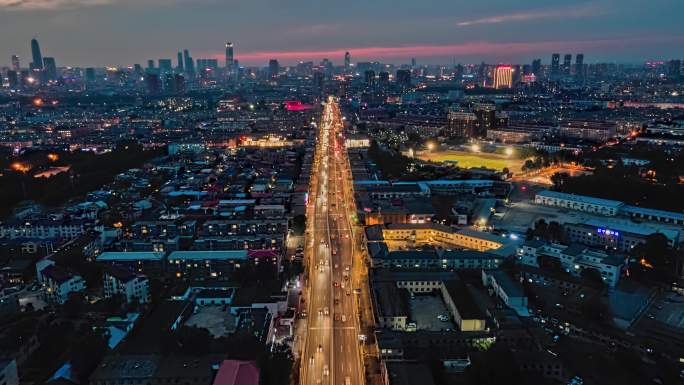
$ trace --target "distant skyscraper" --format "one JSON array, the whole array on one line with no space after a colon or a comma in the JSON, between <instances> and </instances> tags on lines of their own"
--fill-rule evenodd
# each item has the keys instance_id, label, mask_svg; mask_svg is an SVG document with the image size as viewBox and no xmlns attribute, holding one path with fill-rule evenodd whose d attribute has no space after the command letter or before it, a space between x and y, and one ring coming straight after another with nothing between
<instances>
[{"instance_id":1,"label":"distant skyscraper","mask_svg":"<svg viewBox=\"0 0 684 385\"><path fill-rule=\"evenodd\" d=\"M399 86L403 88L409 88L411 85L411 71L409 70L404 69L402 70L397 70L396 73L396 81Z\"/></svg>"},{"instance_id":2,"label":"distant skyscraper","mask_svg":"<svg viewBox=\"0 0 684 385\"><path fill-rule=\"evenodd\" d=\"M86 69L85 74L85 78L86 82L91 83L95 82L96 78L95 71L95 69L91 67L87 68Z\"/></svg>"},{"instance_id":3,"label":"distant skyscraper","mask_svg":"<svg viewBox=\"0 0 684 385\"><path fill-rule=\"evenodd\" d=\"M585 74L584 63L583 64L584 58L584 54L580 53L576 54L575 75L578 80L583 80Z\"/></svg>"},{"instance_id":4,"label":"distant skyscraper","mask_svg":"<svg viewBox=\"0 0 684 385\"><path fill-rule=\"evenodd\" d=\"M500 65L495 68L494 79L494 88L499 89L512 88L512 80L513 70L512 66L508 65Z\"/></svg>"},{"instance_id":5,"label":"distant skyscraper","mask_svg":"<svg viewBox=\"0 0 684 385\"><path fill-rule=\"evenodd\" d=\"M551 67L551 77L557 77L560 73L560 54L555 52L552 56Z\"/></svg>"},{"instance_id":6,"label":"distant skyscraper","mask_svg":"<svg viewBox=\"0 0 684 385\"><path fill-rule=\"evenodd\" d=\"M325 76L323 72L316 70L313 74L313 81L314 87L315 87L320 90L324 88L323 87L325 82Z\"/></svg>"},{"instance_id":7,"label":"distant skyscraper","mask_svg":"<svg viewBox=\"0 0 684 385\"><path fill-rule=\"evenodd\" d=\"M183 56L182 52L179 51L177 54L177 71L179 72L183 72L184 70L184 65Z\"/></svg>"},{"instance_id":8,"label":"distant skyscraper","mask_svg":"<svg viewBox=\"0 0 684 385\"><path fill-rule=\"evenodd\" d=\"M195 73L195 69L194 62L192 58L189 53L189 49L185 49L183 52L184 60L184 68L185 72L189 74L193 74Z\"/></svg>"},{"instance_id":9,"label":"distant skyscraper","mask_svg":"<svg viewBox=\"0 0 684 385\"><path fill-rule=\"evenodd\" d=\"M412 68L415 68L416 66L416 59L415 57L411 59L411 64Z\"/></svg>"},{"instance_id":10,"label":"distant skyscraper","mask_svg":"<svg viewBox=\"0 0 684 385\"><path fill-rule=\"evenodd\" d=\"M13 90L15 90L19 89L19 79L17 71L13 70L9 70L11 71L7 71L7 76L9 84L9 88Z\"/></svg>"},{"instance_id":11,"label":"distant skyscraper","mask_svg":"<svg viewBox=\"0 0 684 385\"><path fill-rule=\"evenodd\" d=\"M674 79L679 79L681 75L681 60L670 60L667 65L667 67L668 77Z\"/></svg>"},{"instance_id":12,"label":"distant skyscraper","mask_svg":"<svg viewBox=\"0 0 684 385\"><path fill-rule=\"evenodd\" d=\"M532 63L531 72L537 77L541 76L541 59L534 59Z\"/></svg>"},{"instance_id":13,"label":"distant skyscraper","mask_svg":"<svg viewBox=\"0 0 684 385\"><path fill-rule=\"evenodd\" d=\"M365 82L368 87L373 87L375 84L375 71L370 69L364 72L364 78Z\"/></svg>"},{"instance_id":14,"label":"distant skyscraper","mask_svg":"<svg viewBox=\"0 0 684 385\"><path fill-rule=\"evenodd\" d=\"M148 61L147 68L149 70L154 69L155 67L155 63L153 59L149 59Z\"/></svg>"},{"instance_id":15,"label":"distant skyscraper","mask_svg":"<svg viewBox=\"0 0 684 385\"><path fill-rule=\"evenodd\" d=\"M225 67L228 69L232 69L234 64L234 52L233 43L231 42L226 42L225 47Z\"/></svg>"},{"instance_id":16,"label":"distant skyscraper","mask_svg":"<svg viewBox=\"0 0 684 385\"><path fill-rule=\"evenodd\" d=\"M274 59L269 60L269 77L271 78L275 78L278 76L280 68L278 60Z\"/></svg>"},{"instance_id":17,"label":"distant skyscraper","mask_svg":"<svg viewBox=\"0 0 684 385\"><path fill-rule=\"evenodd\" d=\"M33 61L31 67L34 69L38 69L39 70L43 68L43 60L40 48L38 41L35 38L31 40L31 45L32 57Z\"/></svg>"},{"instance_id":18,"label":"distant skyscraper","mask_svg":"<svg viewBox=\"0 0 684 385\"><path fill-rule=\"evenodd\" d=\"M170 59L158 59L158 65L160 73L163 74L173 72L172 64L172 60Z\"/></svg>"},{"instance_id":19,"label":"distant skyscraper","mask_svg":"<svg viewBox=\"0 0 684 385\"><path fill-rule=\"evenodd\" d=\"M344 58L344 69L347 74L350 70L351 64L351 56L349 52L346 52Z\"/></svg>"},{"instance_id":20,"label":"distant skyscraper","mask_svg":"<svg viewBox=\"0 0 684 385\"><path fill-rule=\"evenodd\" d=\"M567 75L571 75L570 74L572 63L572 55L570 54L566 54L564 55L563 68L563 74L567 76Z\"/></svg>"},{"instance_id":21,"label":"distant skyscraper","mask_svg":"<svg viewBox=\"0 0 684 385\"><path fill-rule=\"evenodd\" d=\"M198 72L201 77L206 78L213 77L218 69L218 59L196 59L196 68Z\"/></svg>"},{"instance_id":22,"label":"distant skyscraper","mask_svg":"<svg viewBox=\"0 0 684 385\"><path fill-rule=\"evenodd\" d=\"M18 56L16 55L12 55L11 60L12 69L17 72L20 71L20 60Z\"/></svg>"},{"instance_id":23,"label":"distant skyscraper","mask_svg":"<svg viewBox=\"0 0 684 385\"><path fill-rule=\"evenodd\" d=\"M175 77L175 92L180 93L186 92L185 91L185 80L184 76L180 74L176 74Z\"/></svg>"},{"instance_id":24,"label":"distant skyscraper","mask_svg":"<svg viewBox=\"0 0 684 385\"><path fill-rule=\"evenodd\" d=\"M331 78L333 73L333 64L329 59L325 58L321 61L321 67L323 68L325 77L327 78Z\"/></svg>"},{"instance_id":25,"label":"distant skyscraper","mask_svg":"<svg viewBox=\"0 0 684 385\"><path fill-rule=\"evenodd\" d=\"M148 92L151 94L156 94L160 92L161 87L159 75L155 73L147 73L145 76L145 80Z\"/></svg>"},{"instance_id":26,"label":"distant skyscraper","mask_svg":"<svg viewBox=\"0 0 684 385\"><path fill-rule=\"evenodd\" d=\"M389 72L384 71L380 71L378 75L378 83L380 87L380 88L385 89L389 88L390 79Z\"/></svg>"},{"instance_id":27,"label":"distant skyscraper","mask_svg":"<svg viewBox=\"0 0 684 385\"><path fill-rule=\"evenodd\" d=\"M46 79L51 80L56 80L57 78L57 73L56 62L54 58L52 57L44 57L43 60L44 68Z\"/></svg>"}]
</instances>

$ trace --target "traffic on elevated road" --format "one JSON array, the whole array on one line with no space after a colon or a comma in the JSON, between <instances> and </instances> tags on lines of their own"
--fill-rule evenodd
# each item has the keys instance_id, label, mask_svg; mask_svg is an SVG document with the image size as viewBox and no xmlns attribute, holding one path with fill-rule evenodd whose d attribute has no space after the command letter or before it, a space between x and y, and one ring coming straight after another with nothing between
<instances>
[{"instance_id":1,"label":"traffic on elevated road","mask_svg":"<svg viewBox=\"0 0 684 385\"><path fill-rule=\"evenodd\" d=\"M308 283L306 300L309 315L301 363L300 382L304 385L333 384L348 385L364 385L364 368L360 344L359 320L357 312L357 300L353 285L354 264L362 262L354 260L354 236L351 222L354 204L347 151L344 146L343 121L338 102L331 96L325 105L321 121L310 191L311 197L307 211L307 265Z\"/></svg>"}]
</instances>

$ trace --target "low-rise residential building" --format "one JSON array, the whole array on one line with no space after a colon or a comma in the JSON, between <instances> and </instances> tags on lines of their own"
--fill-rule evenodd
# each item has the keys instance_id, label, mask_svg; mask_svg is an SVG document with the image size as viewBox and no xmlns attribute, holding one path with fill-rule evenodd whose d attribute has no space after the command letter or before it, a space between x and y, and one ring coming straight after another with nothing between
<instances>
[{"instance_id":1,"label":"low-rise residential building","mask_svg":"<svg viewBox=\"0 0 684 385\"><path fill-rule=\"evenodd\" d=\"M64 304L68 299L70 294L84 291L86 287L86 282L81 276L67 269L54 265L50 265L41 270L41 274L43 279L43 283L46 288L46 296L49 301L59 304Z\"/></svg>"},{"instance_id":2,"label":"low-rise residential building","mask_svg":"<svg viewBox=\"0 0 684 385\"><path fill-rule=\"evenodd\" d=\"M591 213L607 216L616 216L624 204L623 202L580 195L571 194L547 190L545 190L536 194L534 203L547 206L564 208Z\"/></svg>"},{"instance_id":3,"label":"low-rise residential building","mask_svg":"<svg viewBox=\"0 0 684 385\"><path fill-rule=\"evenodd\" d=\"M579 277L584 269L594 269L600 274L605 284L611 287L615 287L620 279L625 260L624 256L618 255L610 255L600 250L590 248L580 244L572 244L568 246L548 242L540 240L531 240L525 242L518 250L518 262L524 265L540 267L539 258L542 257L550 258L558 261L564 270L573 275Z\"/></svg>"},{"instance_id":4,"label":"low-rise residential building","mask_svg":"<svg viewBox=\"0 0 684 385\"><path fill-rule=\"evenodd\" d=\"M254 361L224 360L220 365L218 371L212 385L259 385L259 369Z\"/></svg>"},{"instance_id":5,"label":"low-rise residential building","mask_svg":"<svg viewBox=\"0 0 684 385\"><path fill-rule=\"evenodd\" d=\"M446 306L457 325L459 331L464 332L470 332L483 331L487 330L485 314L475 302L464 282L460 280L445 281L441 288L442 297Z\"/></svg>"},{"instance_id":6,"label":"low-rise residential building","mask_svg":"<svg viewBox=\"0 0 684 385\"><path fill-rule=\"evenodd\" d=\"M76 238L85 233L90 222L82 220L38 220L34 221L17 221L0 224L0 238L7 238L12 239L19 238L42 239L61 239L68 240Z\"/></svg>"},{"instance_id":7,"label":"low-rise residential building","mask_svg":"<svg viewBox=\"0 0 684 385\"><path fill-rule=\"evenodd\" d=\"M110 251L112 252L104 252L96 257L96 261L105 264L117 264L133 268L138 272L143 272L148 275L162 272L165 266L165 253L149 251L141 252L128 251L120 252Z\"/></svg>"},{"instance_id":8,"label":"low-rise residential building","mask_svg":"<svg viewBox=\"0 0 684 385\"><path fill-rule=\"evenodd\" d=\"M505 258L497 254L472 250L440 250L431 251L405 250L390 251L374 253L371 257L371 262L373 267L382 267L398 269L440 269L444 270L459 269L493 269L498 268Z\"/></svg>"},{"instance_id":9,"label":"low-rise residential building","mask_svg":"<svg viewBox=\"0 0 684 385\"><path fill-rule=\"evenodd\" d=\"M493 234L469 229L458 229L435 223L427 224L390 224L382 227L382 236L390 248L401 247L409 247L417 245L429 245L438 246L446 248L461 248L482 251L505 249L514 242L510 239Z\"/></svg>"},{"instance_id":10,"label":"low-rise residential building","mask_svg":"<svg viewBox=\"0 0 684 385\"><path fill-rule=\"evenodd\" d=\"M490 292L503 302L506 306L515 311L518 316L529 316L528 305L528 299L524 294L522 287L519 283L515 281L503 271L499 270L492 270L488 271L482 270L481 275L483 285L490 290Z\"/></svg>"},{"instance_id":11,"label":"low-rise residential building","mask_svg":"<svg viewBox=\"0 0 684 385\"><path fill-rule=\"evenodd\" d=\"M650 235L658 233L663 235L666 239L669 246L675 248L679 245L680 232L676 230L653 226L646 224L640 224L624 220L603 220L592 219L577 223L567 223L563 225L565 235L569 242L574 242L583 244L594 247L606 248L626 252L630 250L640 243L645 243L647 239Z\"/></svg>"},{"instance_id":12,"label":"low-rise residential building","mask_svg":"<svg viewBox=\"0 0 684 385\"><path fill-rule=\"evenodd\" d=\"M142 303L146 303L150 301L149 286L149 280L145 275L132 272L125 268L114 266L106 268L104 275L104 294L106 298L110 298L116 295L121 295L127 303L135 302Z\"/></svg>"},{"instance_id":13,"label":"low-rise residential building","mask_svg":"<svg viewBox=\"0 0 684 385\"><path fill-rule=\"evenodd\" d=\"M392 282L378 282L374 287L374 296L375 300L374 309L376 312L379 327L393 330L405 330L409 316L408 297L406 289L400 289Z\"/></svg>"},{"instance_id":14,"label":"low-rise residential building","mask_svg":"<svg viewBox=\"0 0 684 385\"><path fill-rule=\"evenodd\" d=\"M220 275L225 272L232 271L239 268L248 261L248 250L243 249L241 250L209 251L190 250L192 251L175 251L169 254L168 258L169 268L176 271L178 276L184 272L194 270L207 271L208 275L214 277Z\"/></svg>"}]
</instances>

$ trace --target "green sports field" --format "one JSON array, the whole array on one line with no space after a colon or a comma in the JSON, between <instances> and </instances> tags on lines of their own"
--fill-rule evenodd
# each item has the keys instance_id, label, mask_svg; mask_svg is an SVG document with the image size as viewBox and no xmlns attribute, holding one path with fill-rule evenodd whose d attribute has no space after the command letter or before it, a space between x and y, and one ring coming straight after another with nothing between
<instances>
[{"instance_id":1,"label":"green sports field","mask_svg":"<svg viewBox=\"0 0 684 385\"><path fill-rule=\"evenodd\" d=\"M457 151L449 150L447 151L435 151L419 155L419 159L437 162L452 161L456 161L458 167L465 168L470 168L483 167L497 170L501 170L507 168L514 173L519 173L525 160L510 158L504 155L489 153L477 153L462 151Z\"/></svg>"}]
</instances>

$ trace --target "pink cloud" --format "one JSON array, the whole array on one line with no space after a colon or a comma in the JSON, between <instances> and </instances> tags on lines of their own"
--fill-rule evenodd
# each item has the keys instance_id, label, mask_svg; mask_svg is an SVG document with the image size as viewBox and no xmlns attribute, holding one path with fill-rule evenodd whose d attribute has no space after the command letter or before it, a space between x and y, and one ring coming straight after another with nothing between
<instances>
[{"instance_id":1,"label":"pink cloud","mask_svg":"<svg viewBox=\"0 0 684 385\"><path fill-rule=\"evenodd\" d=\"M326 57L331 59L343 57L345 52L349 51L355 60L372 60L405 59L411 57L441 57L464 56L480 56L508 58L515 55L526 54L537 54L545 52L589 50L603 48L609 48L614 49L642 44L677 41L684 41L684 37L679 36L671 37L646 37L569 41L515 42L489 42L485 41L443 45L428 45L357 47L349 47L326 50L265 51L236 52L236 58L243 63L263 64L270 59L277 59L285 63L292 63L302 60L319 60ZM221 57L221 54L216 54L215 57Z\"/></svg>"},{"instance_id":2,"label":"pink cloud","mask_svg":"<svg viewBox=\"0 0 684 385\"><path fill-rule=\"evenodd\" d=\"M527 12L512 13L462 21L457 23L457 26L462 27L484 24L496 24L510 22L535 20L544 19L571 18L594 16L605 12L605 9L597 4L586 4L588 5L579 6L558 8L526 11Z\"/></svg>"}]
</instances>

